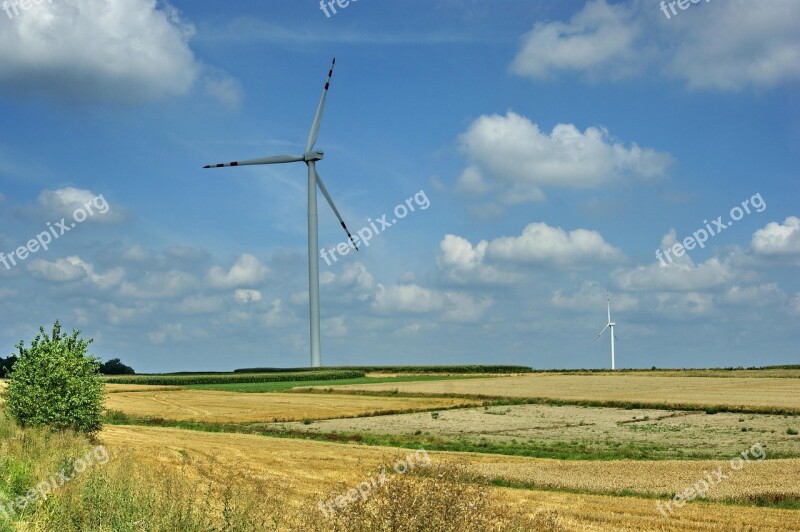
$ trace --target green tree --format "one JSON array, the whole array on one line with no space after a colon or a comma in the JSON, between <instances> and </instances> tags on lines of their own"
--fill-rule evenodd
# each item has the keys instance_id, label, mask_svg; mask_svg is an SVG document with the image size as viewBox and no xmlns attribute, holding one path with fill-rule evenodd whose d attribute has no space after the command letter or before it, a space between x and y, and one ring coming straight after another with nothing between
<instances>
[{"instance_id":1,"label":"green tree","mask_svg":"<svg viewBox=\"0 0 800 532\"><path fill-rule=\"evenodd\" d=\"M87 354L87 349L92 340L86 341L80 338L80 332L75 330L68 336L62 334L60 322L56 321L49 337L42 326L27 349L22 341L17 345L17 360L10 374L5 399L5 409L21 426L49 426L57 430L72 429L91 434L97 432L101 427L100 417L103 406L104 387L98 372L101 361Z\"/></svg>"}]
</instances>

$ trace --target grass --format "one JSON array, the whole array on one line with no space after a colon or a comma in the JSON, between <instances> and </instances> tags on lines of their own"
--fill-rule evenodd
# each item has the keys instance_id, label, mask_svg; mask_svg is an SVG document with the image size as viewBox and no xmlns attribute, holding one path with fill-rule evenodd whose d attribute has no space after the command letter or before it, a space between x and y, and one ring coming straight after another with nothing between
<instances>
[{"instance_id":1,"label":"grass","mask_svg":"<svg viewBox=\"0 0 800 532\"><path fill-rule=\"evenodd\" d=\"M370 384L449 380L459 380L476 378L471 376L403 376L401 377L365 377L341 379L328 379L324 380L267 382L219 384L193 384L184 387L195 389L252 393L279 392L285 392L300 386L328 387L352 384ZM392 396L391 392L386 394Z\"/></svg>"},{"instance_id":2,"label":"grass","mask_svg":"<svg viewBox=\"0 0 800 532\"><path fill-rule=\"evenodd\" d=\"M699 460L718 459L718 454L697 449L686 451L651 443L627 444L597 440L565 441L537 441L533 440L495 441L484 439L477 440L464 437L445 437L416 431L412 434L376 434L341 431L322 432L288 428L278 423L214 423L189 420L168 420L160 418L148 418L129 416L117 410L105 413L104 423L116 425L132 425L166 427L213 433L234 433L345 444L352 443L373 446L415 449L423 448L433 451L465 452L576 461L598 461L631 460L639 461L672 459L687 460ZM770 459L793 458L797 455L784 455L771 452ZM435 420L443 409L439 408L430 414ZM302 425L313 425L313 420L301 420Z\"/></svg>"}]
</instances>

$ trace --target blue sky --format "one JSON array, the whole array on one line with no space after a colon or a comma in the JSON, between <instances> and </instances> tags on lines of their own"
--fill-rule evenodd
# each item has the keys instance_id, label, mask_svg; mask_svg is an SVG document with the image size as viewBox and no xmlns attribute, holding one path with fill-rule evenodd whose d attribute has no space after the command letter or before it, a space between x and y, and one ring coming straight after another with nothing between
<instances>
[{"instance_id":1,"label":"blue sky","mask_svg":"<svg viewBox=\"0 0 800 532\"><path fill-rule=\"evenodd\" d=\"M204 164L302 151L332 56L338 60L317 146L326 153L318 168L349 227L356 231L411 198L418 209L331 266L321 260L322 356L324 365L502 363L548 368L609 367L609 339L593 340L605 323L605 292L610 292L617 329L617 367L706 367L795 363L799 361L800 169L800 14L791 0L687 3L667 17L655 1L356 1L327 18L317 1L156 2L145 0L55 0L0 13L0 247L10 267L0 261L0 352L8 356L17 342L57 319L95 339L93 352L104 359L118 356L141 372L308 365L308 341L305 168L301 164L202 170ZM88 203L95 213L21 259L16 251L64 218L67 226ZM320 246L334 247L346 237L320 194ZM684 239L713 227L719 216L726 229L697 247Z\"/></svg>"}]
</instances>

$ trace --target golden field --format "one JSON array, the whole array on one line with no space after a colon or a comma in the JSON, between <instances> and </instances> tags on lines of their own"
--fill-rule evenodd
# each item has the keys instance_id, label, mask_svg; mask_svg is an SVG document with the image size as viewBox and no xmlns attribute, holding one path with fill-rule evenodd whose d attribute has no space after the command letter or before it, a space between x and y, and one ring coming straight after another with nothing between
<instances>
[{"instance_id":1,"label":"golden field","mask_svg":"<svg viewBox=\"0 0 800 532\"><path fill-rule=\"evenodd\" d=\"M100 439L109 446L112 459L115 451L132 453L141 461L179 470L181 474L209 482L228 482L234 478L242 482L272 486L271 495L293 507L315 507L317 501L345 491L378 472L380 467L408 454L411 450L339 444L235 434L205 433L166 428L110 426L101 433ZM663 517L655 507L655 499L500 488L491 491L503 502L531 514L544 511L556 511L567 530L800 530L800 511L723 505L706 502L691 502L668 518ZM682 490L702 478L702 469L714 464L697 462L565 462L485 455L429 452L432 463L466 461L475 472L519 479L547 478L555 486L589 490L632 488L658 493L665 489ZM796 489L800 460L752 463L718 488L728 495L747 489L749 481L767 489Z\"/></svg>"},{"instance_id":2,"label":"golden field","mask_svg":"<svg viewBox=\"0 0 800 532\"><path fill-rule=\"evenodd\" d=\"M421 410L475 404L475 401L445 398L404 398L282 393L245 393L203 390L181 389L172 391L123 391L108 394L105 403L107 409L121 411L131 416L177 420L191 420L217 423L295 421L306 419L324 419L360 416L383 412Z\"/></svg>"},{"instance_id":3,"label":"golden field","mask_svg":"<svg viewBox=\"0 0 800 532\"><path fill-rule=\"evenodd\" d=\"M696 405L707 406L726 405L733 408L776 409L790 409L800 412L800 379L769 377L695 377L651 376L639 374L607 374L585 375L559 374L532 374L519 376L458 380L355 385L340 386L335 389L341 393L349 390L372 391L384 391L397 390L402 393L472 395L581 401L598 401L639 402L644 404L677 407L681 405Z\"/></svg>"}]
</instances>

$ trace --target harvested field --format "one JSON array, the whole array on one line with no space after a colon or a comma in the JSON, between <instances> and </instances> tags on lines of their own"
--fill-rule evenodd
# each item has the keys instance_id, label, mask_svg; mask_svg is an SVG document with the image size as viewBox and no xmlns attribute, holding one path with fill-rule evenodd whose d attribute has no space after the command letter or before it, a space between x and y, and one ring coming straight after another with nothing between
<instances>
[{"instance_id":1,"label":"harvested field","mask_svg":"<svg viewBox=\"0 0 800 532\"><path fill-rule=\"evenodd\" d=\"M179 469L182 473L209 480L235 477L281 487L271 492L293 505L315 505L319 499L347 490L377 472L381 465L408 454L410 450L334 444L246 435L205 433L163 428L114 426L105 428L100 439L110 446L112 459L115 449L130 450L142 461ZM497 488L493 490L505 501L534 513L554 509L570 530L682 530L800 530L800 511L722 505L703 502L690 503L666 520L657 510L654 499ZM534 478L560 487L603 490L628 488L654 492L681 491L702 477L702 468L712 467L712 463L684 462L621 462L577 463L457 453L429 453L433 462L466 460L478 474L529 481ZM795 480L800 472L800 460L754 462L715 488L714 496L720 497L763 490L798 491Z\"/></svg>"},{"instance_id":2,"label":"harvested field","mask_svg":"<svg viewBox=\"0 0 800 532\"><path fill-rule=\"evenodd\" d=\"M169 420L191 420L209 422L254 422L297 421L305 419L323 419L358 416L381 412L385 413L474 405L475 401L444 398L440 399L371 397L307 394L283 394L279 393L257 394L187 389L183 390L145 393L139 391L108 394L105 405L107 409L118 410L135 417L159 418Z\"/></svg>"},{"instance_id":3,"label":"harvested field","mask_svg":"<svg viewBox=\"0 0 800 532\"><path fill-rule=\"evenodd\" d=\"M579 455L582 449L590 449L594 452L606 452L611 456L621 449L631 455L630 447L634 447L648 459L689 458L714 458L732 456L758 442L764 444L771 456L800 457L800 437L787 434L787 428L800 428L800 418L778 415L721 413L710 415L702 411L673 411L541 405L512 405L449 410L432 416L430 412L366 418L327 420L307 425L296 423L284 424L287 430L314 433L338 433L406 436L424 441L427 436L442 438L454 443L469 441L475 444L484 441L512 446L517 449L539 449L546 448L563 450L565 454L550 454L545 456Z\"/></svg>"},{"instance_id":4,"label":"harvested field","mask_svg":"<svg viewBox=\"0 0 800 532\"><path fill-rule=\"evenodd\" d=\"M571 401L635 403L651 406L656 405L677 408L683 405L714 406L724 405L733 410L789 410L800 413L800 380L791 378L745 377L740 378L643 376L638 374L605 374L589 375L549 374L534 374L521 376L455 381L398 383L387 385L351 385L339 387L335 391L342 393L352 390L369 391L384 391L397 390L402 393L431 394L445 394L545 399Z\"/></svg>"}]
</instances>

